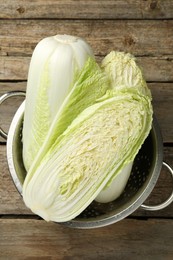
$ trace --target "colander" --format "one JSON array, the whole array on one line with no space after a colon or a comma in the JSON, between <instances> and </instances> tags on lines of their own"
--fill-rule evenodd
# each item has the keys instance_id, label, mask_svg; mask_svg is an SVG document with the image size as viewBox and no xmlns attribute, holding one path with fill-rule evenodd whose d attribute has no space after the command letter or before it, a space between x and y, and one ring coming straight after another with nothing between
<instances>
[{"instance_id":1,"label":"colander","mask_svg":"<svg viewBox=\"0 0 173 260\"><path fill-rule=\"evenodd\" d=\"M143 204L144 202L150 194L157 182L162 166L166 167L173 178L173 170L167 163L163 162L163 143L159 127L156 119L154 115L152 128L149 135L145 141L135 159L130 177L124 191L120 196L120 197L112 202L106 203L100 203L93 201L79 216L72 220L62 224L74 228L92 228L101 227L112 224L121 220L128 216L140 207L145 210L151 210L153 211L162 209L168 206L173 200L173 191L166 201L158 205L150 206ZM5 139L7 139L7 159L10 173L16 187L20 194L22 195L22 187L26 174L22 158L22 130L25 101L23 101L13 118L9 129L8 136L0 127L0 135ZM0 97L0 104L10 97L20 95L24 96L26 93L19 91L12 91L14 92L9 92Z\"/></svg>"}]
</instances>

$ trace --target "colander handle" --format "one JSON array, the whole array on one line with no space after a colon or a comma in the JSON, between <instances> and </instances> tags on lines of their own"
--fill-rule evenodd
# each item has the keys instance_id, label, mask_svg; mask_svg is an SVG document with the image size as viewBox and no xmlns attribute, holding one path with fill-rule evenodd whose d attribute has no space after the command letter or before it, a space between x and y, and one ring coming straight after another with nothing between
<instances>
[{"instance_id":1,"label":"colander handle","mask_svg":"<svg viewBox=\"0 0 173 260\"><path fill-rule=\"evenodd\" d=\"M169 196L167 200L162 203L158 205L150 206L143 204L141 206L142 209L150 211L155 211L160 210L165 208L173 202L173 190L170 196ZM173 170L167 163L163 162L163 166L165 166L168 170L168 171L171 175L173 179Z\"/></svg>"},{"instance_id":2,"label":"colander handle","mask_svg":"<svg viewBox=\"0 0 173 260\"><path fill-rule=\"evenodd\" d=\"M18 96L26 96L26 95L25 91L11 91L9 92L8 92L4 94L0 97L0 105L6 100L11 97ZM8 134L0 127L0 135L6 142Z\"/></svg>"}]
</instances>

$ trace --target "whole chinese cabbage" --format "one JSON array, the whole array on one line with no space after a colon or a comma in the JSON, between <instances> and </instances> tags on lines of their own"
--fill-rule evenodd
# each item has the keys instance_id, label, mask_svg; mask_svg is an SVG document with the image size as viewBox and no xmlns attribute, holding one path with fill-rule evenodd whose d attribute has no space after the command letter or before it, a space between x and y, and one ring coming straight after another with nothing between
<instances>
[{"instance_id":1,"label":"whole chinese cabbage","mask_svg":"<svg viewBox=\"0 0 173 260\"><path fill-rule=\"evenodd\" d=\"M30 168L47 135L51 125L64 100L74 86L77 77L81 70L84 66L89 57L94 59L93 52L90 46L81 38L68 35L57 35L55 36L45 38L38 43L33 53L29 69L27 87L23 133L23 159L26 170Z\"/></svg>"}]
</instances>

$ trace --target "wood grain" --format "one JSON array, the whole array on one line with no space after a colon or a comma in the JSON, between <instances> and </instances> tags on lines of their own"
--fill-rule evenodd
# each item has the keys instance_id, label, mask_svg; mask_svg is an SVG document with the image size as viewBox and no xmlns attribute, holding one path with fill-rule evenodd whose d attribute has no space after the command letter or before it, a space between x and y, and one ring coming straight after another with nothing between
<instances>
[{"instance_id":1,"label":"wood grain","mask_svg":"<svg viewBox=\"0 0 173 260\"><path fill-rule=\"evenodd\" d=\"M154 112L157 118L162 132L163 138L164 143L168 143L173 142L173 117L171 111L173 111L173 83L166 83L162 82L164 83L148 83L148 85L151 90L153 98L153 104ZM1 111L0 116L1 127L2 127L7 131L9 130L8 129L15 112L23 100L22 96L19 98L12 98L7 101L2 105L1 104L0 113ZM5 83L0 83L0 95L1 95L9 91L20 90L25 91L26 89L26 82L13 82L7 83L3 82ZM165 118L165 114L167 115Z\"/></svg>"},{"instance_id":2,"label":"wood grain","mask_svg":"<svg viewBox=\"0 0 173 260\"><path fill-rule=\"evenodd\" d=\"M146 80L150 82L173 82L173 60L167 57L137 57L137 61L143 72ZM28 72L30 60L30 57L1 57L0 60L0 80L3 81L7 81L11 80L16 81L23 81L27 79ZM99 63L102 59L102 57L96 57Z\"/></svg>"},{"instance_id":3,"label":"wood grain","mask_svg":"<svg viewBox=\"0 0 173 260\"><path fill-rule=\"evenodd\" d=\"M173 253L172 241L173 237L173 222L168 220L155 219L141 220L140 221L129 219L123 220L113 225L97 229L84 230L72 229L53 223L47 223L40 220L18 219L0 219L0 258L8 260L11 259L62 259L78 259L107 259L111 260L115 259L119 260L124 259L171 260Z\"/></svg>"},{"instance_id":4,"label":"wood grain","mask_svg":"<svg viewBox=\"0 0 173 260\"><path fill-rule=\"evenodd\" d=\"M164 0L159 1L149 0L148 1L142 0L133 0L129 1L127 0L123 1L119 0L110 1L110 0L105 1L101 0L86 0L88 1L81 0L77 1L73 0L61 0L57 1L51 0L47 1L43 0L34 0L30 1L14 0L13 1L9 0L6 1L0 0L1 6L0 18L16 18L21 19L34 18L61 19L63 18L68 19L72 19L76 18L81 19L142 19L169 19L173 17L173 4L171 0Z\"/></svg>"},{"instance_id":5,"label":"wood grain","mask_svg":"<svg viewBox=\"0 0 173 260\"><path fill-rule=\"evenodd\" d=\"M0 20L0 55L5 56L22 56L31 55L36 44L43 38L57 34L69 34L85 38L92 47L93 47L95 55L105 55L113 49L132 53L139 56L167 56L172 55L173 43L173 20L143 20L136 22L136 20L60 20L54 20Z\"/></svg>"}]
</instances>

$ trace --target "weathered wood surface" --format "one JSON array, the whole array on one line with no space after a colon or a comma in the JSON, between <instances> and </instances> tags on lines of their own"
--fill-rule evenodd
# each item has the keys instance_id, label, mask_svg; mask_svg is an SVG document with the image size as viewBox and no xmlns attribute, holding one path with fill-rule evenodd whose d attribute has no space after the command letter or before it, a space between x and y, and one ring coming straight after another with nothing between
<instances>
[{"instance_id":1,"label":"weathered wood surface","mask_svg":"<svg viewBox=\"0 0 173 260\"><path fill-rule=\"evenodd\" d=\"M10 90L26 90L27 77L30 59L33 51L38 41L45 37L56 34L72 34L85 38L93 48L98 62L111 50L116 50L129 52L135 55L147 81L152 93L154 111L162 131L164 146L164 160L173 167L173 33L173 0L138 0L114 1L90 0L86 1L80 0L61 0L57 1L35 0L26 1L20 0L0 0L0 95ZM143 210L139 208L127 218L113 225L103 228L91 230L73 230L57 224L44 222L27 209L15 187L9 173L6 156L6 146L0 137L0 259L109 259L123 259L172 260L173 252L172 244L173 236L173 203L163 210L152 212ZM167 170L163 167L158 181L152 193L145 202L148 205L156 205L165 200L172 192L173 182ZM0 125L7 131L13 115L24 98L12 98L0 107Z\"/></svg>"},{"instance_id":2,"label":"weathered wood surface","mask_svg":"<svg viewBox=\"0 0 173 260\"><path fill-rule=\"evenodd\" d=\"M163 138L164 143L169 143L173 142L173 116L171 112L169 111L173 111L173 83L164 83L157 82L159 83L148 83L148 85L151 90L153 98L153 102L154 112L157 118L162 132ZM5 103L1 106L1 110L0 116L1 126L3 126L3 128L7 130L11 122L13 116L15 112L23 100L23 96L19 98L12 98L7 101L3 102ZM9 91L18 90L25 91L26 89L26 82L11 82L9 83L0 83L0 95L1 95ZM165 114L167 115L165 118ZM173 76L173 71L172 74Z\"/></svg>"},{"instance_id":3,"label":"weathered wood surface","mask_svg":"<svg viewBox=\"0 0 173 260\"><path fill-rule=\"evenodd\" d=\"M78 0L80 1L72 0L60 0L56 1L52 0L34 0L30 1L16 0L10 1L12 0L3 1L5 0L0 0L1 7L0 18L16 18L21 19L26 18L41 18L62 19L60 18L75 19L77 18L82 19L154 19L167 19L172 18L173 8L173 4L171 0L127 0L123 1L119 0L114 1L110 0L105 1L103 0Z\"/></svg>"},{"instance_id":4,"label":"weathered wood surface","mask_svg":"<svg viewBox=\"0 0 173 260\"><path fill-rule=\"evenodd\" d=\"M0 55L5 56L31 55L34 48L38 41L45 37L57 34L67 34L76 35L85 38L90 43L94 50L95 55L104 55L113 49L123 51L129 51L138 56L164 56L172 55L173 43L173 20L144 20L140 21L132 20L44 20L40 20L0 20Z\"/></svg>"},{"instance_id":5,"label":"weathered wood surface","mask_svg":"<svg viewBox=\"0 0 173 260\"><path fill-rule=\"evenodd\" d=\"M107 259L111 260L130 259L135 259L139 260L143 259L152 260L172 260L173 250L172 244L173 234L173 221L152 219L144 220L139 220L127 219L108 227L88 230L75 230L67 228L63 226L52 223L45 223L41 220L23 219L0 219L0 253L1 259L11 260L12 259L65 259L90 259Z\"/></svg>"},{"instance_id":6,"label":"weathered wood surface","mask_svg":"<svg viewBox=\"0 0 173 260\"><path fill-rule=\"evenodd\" d=\"M107 21L92 21L84 20L80 21L62 20L8 20L6 21L0 20L0 80L26 80L28 72L29 64L31 55L34 48L37 43L41 38L58 33L68 33L81 36L87 39L93 48L97 59L100 62L103 56L113 49L130 52L138 57L137 61L143 70L146 80L152 82L173 82L173 67L172 63L173 57L172 53L173 45L173 20L156 21L154 20L150 21L146 20L137 22L135 21L124 20L118 21L111 20ZM16 36L16 30L18 33Z\"/></svg>"},{"instance_id":7,"label":"weathered wood surface","mask_svg":"<svg viewBox=\"0 0 173 260\"><path fill-rule=\"evenodd\" d=\"M138 63L142 69L146 80L150 82L172 82L173 80L173 61L172 57L168 58L167 56L165 57L138 57L137 59ZM31 57L22 57L8 56L6 57L0 57L0 80L5 81L13 80L16 81L22 81L27 79L29 65ZM96 57L99 63L103 59L100 57Z\"/></svg>"}]
</instances>

